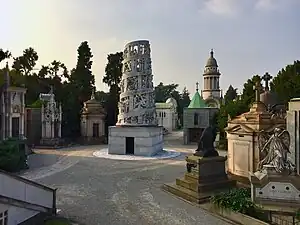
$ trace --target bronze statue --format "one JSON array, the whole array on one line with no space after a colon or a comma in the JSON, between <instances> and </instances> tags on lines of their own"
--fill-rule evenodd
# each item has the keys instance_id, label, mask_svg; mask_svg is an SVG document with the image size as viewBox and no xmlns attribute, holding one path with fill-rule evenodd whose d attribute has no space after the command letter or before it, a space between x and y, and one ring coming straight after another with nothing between
<instances>
[{"instance_id":1,"label":"bronze statue","mask_svg":"<svg viewBox=\"0 0 300 225\"><path fill-rule=\"evenodd\" d=\"M214 144L217 134L217 130L216 126L212 125L211 125L207 127L206 127L203 132L200 138L200 140L198 144L198 148L197 148L195 153L194 154L195 156L206 157L210 157L219 156L218 152L215 149Z\"/></svg>"},{"instance_id":2,"label":"bronze statue","mask_svg":"<svg viewBox=\"0 0 300 225\"><path fill-rule=\"evenodd\" d=\"M268 165L274 167L277 173L281 173L287 170L290 174L295 171L295 165L289 160L288 156L290 144L290 136L287 130L283 130L279 128L275 128L273 134L271 135L263 131L259 136L259 149L262 155L262 160L259 162L258 167L259 170L262 170L264 165Z\"/></svg>"}]
</instances>

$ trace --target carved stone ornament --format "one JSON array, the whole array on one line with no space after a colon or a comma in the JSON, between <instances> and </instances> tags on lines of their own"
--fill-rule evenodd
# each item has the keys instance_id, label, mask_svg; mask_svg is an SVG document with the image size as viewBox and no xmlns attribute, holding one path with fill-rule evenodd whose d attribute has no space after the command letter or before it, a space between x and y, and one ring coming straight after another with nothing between
<instances>
[{"instance_id":1,"label":"carved stone ornament","mask_svg":"<svg viewBox=\"0 0 300 225\"><path fill-rule=\"evenodd\" d=\"M13 105L13 113L20 113L21 111L21 106L19 105Z\"/></svg>"},{"instance_id":2,"label":"carved stone ornament","mask_svg":"<svg viewBox=\"0 0 300 225\"><path fill-rule=\"evenodd\" d=\"M290 153L289 149L290 145L290 136L288 131L279 128L275 128L271 134L263 131L260 134L258 138L259 142L259 147L261 160L258 165L258 170L262 170L264 166L270 166L274 168L277 173L282 173L286 171L290 173L295 172L295 165L291 161L288 156Z\"/></svg>"},{"instance_id":3,"label":"carved stone ornament","mask_svg":"<svg viewBox=\"0 0 300 225\"><path fill-rule=\"evenodd\" d=\"M118 121L117 125L157 125L155 109L153 82L153 77L151 67L150 46L149 41L143 41L136 41L128 43L125 47L123 61L123 70L122 81L120 87L120 96Z\"/></svg>"}]
</instances>

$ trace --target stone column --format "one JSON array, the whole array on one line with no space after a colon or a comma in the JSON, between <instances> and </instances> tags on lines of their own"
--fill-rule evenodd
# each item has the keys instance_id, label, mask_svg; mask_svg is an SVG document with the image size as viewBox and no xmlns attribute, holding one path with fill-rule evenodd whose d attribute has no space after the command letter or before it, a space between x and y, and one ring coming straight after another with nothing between
<instances>
[{"instance_id":1,"label":"stone column","mask_svg":"<svg viewBox=\"0 0 300 225\"><path fill-rule=\"evenodd\" d=\"M51 138L54 138L55 136L55 112L54 112L56 109L56 104L55 106L53 102L51 102L52 104L50 105L51 109L51 120L50 124L51 128Z\"/></svg>"},{"instance_id":2,"label":"stone column","mask_svg":"<svg viewBox=\"0 0 300 225\"><path fill-rule=\"evenodd\" d=\"M150 51L150 45L149 41L145 40L129 42L125 47L123 55L123 71L122 78L121 82L125 84L125 90L120 93L119 112L117 125L130 125L134 126L143 125L157 125L154 90L153 87L153 79L151 62Z\"/></svg>"},{"instance_id":3,"label":"stone column","mask_svg":"<svg viewBox=\"0 0 300 225\"><path fill-rule=\"evenodd\" d=\"M42 138L45 138L45 128L46 126L45 121L45 117L44 112L45 114L45 108L43 103L41 110L41 119L42 127L41 125L42 129Z\"/></svg>"},{"instance_id":4,"label":"stone column","mask_svg":"<svg viewBox=\"0 0 300 225\"><path fill-rule=\"evenodd\" d=\"M58 133L58 137L61 138L61 131L62 117L62 106L63 105L59 104L59 123L58 121L59 125L58 123L59 128Z\"/></svg>"}]
</instances>

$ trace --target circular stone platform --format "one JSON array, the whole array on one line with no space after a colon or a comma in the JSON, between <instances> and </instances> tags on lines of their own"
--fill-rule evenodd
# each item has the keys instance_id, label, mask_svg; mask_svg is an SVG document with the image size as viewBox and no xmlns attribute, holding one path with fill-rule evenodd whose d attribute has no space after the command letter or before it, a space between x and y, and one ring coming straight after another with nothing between
<instances>
[{"instance_id":1,"label":"circular stone platform","mask_svg":"<svg viewBox=\"0 0 300 225\"><path fill-rule=\"evenodd\" d=\"M102 149L93 153L93 156L101 158L104 158L116 160L145 160L164 159L173 158L177 157L181 155L181 152L178 152L174 150L171 150L165 149L153 156L149 157L144 156L126 155L108 154L108 148L104 148L106 149Z\"/></svg>"}]
</instances>

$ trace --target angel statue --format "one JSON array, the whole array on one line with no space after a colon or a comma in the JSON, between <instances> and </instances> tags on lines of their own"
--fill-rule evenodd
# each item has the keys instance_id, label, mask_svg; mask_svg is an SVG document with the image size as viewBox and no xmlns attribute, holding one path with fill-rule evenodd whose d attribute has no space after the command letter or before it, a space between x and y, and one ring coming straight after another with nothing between
<instances>
[{"instance_id":1,"label":"angel statue","mask_svg":"<svg viewBox=\"0 0 300 225\"><path fill-rule=\"evenodd\" d=\"M284 171L289 171L289 173L295 171L295 167L292 162L288 159L288 153L290 153L289 149L290 143L290 136L287 130L283 130L279 128L275 128L273 134L269 136L266 132L262 132L259 136L259 148L262 155L264 155L263 159L259 162L258 167L259 170L263 170L262 169L264 165L269 165L273 167L274 167L275 171L279 173L281 173Z\"/></svg>"}]
</instances>

